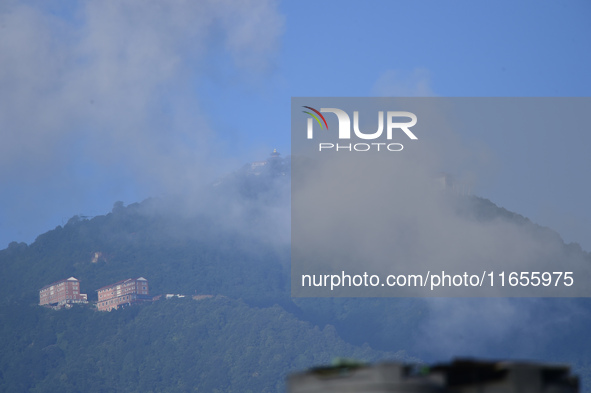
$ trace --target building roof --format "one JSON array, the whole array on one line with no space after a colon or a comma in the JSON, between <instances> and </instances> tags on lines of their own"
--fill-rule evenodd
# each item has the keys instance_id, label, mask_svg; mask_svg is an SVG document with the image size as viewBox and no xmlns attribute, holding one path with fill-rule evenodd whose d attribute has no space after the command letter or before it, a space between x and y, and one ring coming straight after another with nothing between
<instances>
[{"instance_id":1,"label":"building roof","mask_svg":"<svg viewBox=\"0 0 591 393\"><path fill-rule=\"evenodd\" d=\"M62 279L49 284L43 287L38 291L41 291L52 286L54 286L66 281L80 281L74 277L71 277L67 279Z\"/></svg>"},{"instance_id":2,"label":"building roof","mask_svg":"<svg viewBox=\"0 0 591 393\"><path fill-rule=\"evenodd\" d=\"M134 279L130 278L123 280L117 282L100 288L95 291L99 291L105 289L111 288L118 285L132 281L145 281L147 282L148 280L142 277L139 277Z\"/></svg>"}]
</instances>

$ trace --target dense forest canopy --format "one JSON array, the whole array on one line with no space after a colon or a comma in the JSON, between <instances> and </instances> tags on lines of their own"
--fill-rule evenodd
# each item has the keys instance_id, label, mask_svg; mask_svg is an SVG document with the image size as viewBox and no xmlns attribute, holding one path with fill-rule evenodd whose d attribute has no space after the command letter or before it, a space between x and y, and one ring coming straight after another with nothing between
<instances>
[{"instance_id":1,"label":"dense forest canopy","mask_svg":"<svg viewBox=\"0 0 591 393\"><path fill-rule=\"evenodd\" d=\"M156 392L283 392L287 373L330 362L335 356L375 362L380 359L427 362L472 354L492 358L524 358L572 364L586 384L591 374L591 340L589 336L591 302L586 299L418 299L290 298L289 194L290 157L276 159L262 169L247 166L211 185L207 192L190 199L174 197L147 200L127 206L118 201L109 214L93 217L73 217L64 225L39 236L33 244L12 243L0 253L0 391L65 392L151 391ZM575 244L564 245L557 234L478 196L463 196L458 203L457 215L480 222L503 220L535 232L537 236L561 242L564 257L591 258ZM187 297L162 300L105 313L95 311L96 289L126 278L143 276L149 280L151 294L183 294ZM52 282L73 276L80 280L82 293L87 293L91 303L59 311L38 306L40 288Z\"/></svg>"}]
</instances>

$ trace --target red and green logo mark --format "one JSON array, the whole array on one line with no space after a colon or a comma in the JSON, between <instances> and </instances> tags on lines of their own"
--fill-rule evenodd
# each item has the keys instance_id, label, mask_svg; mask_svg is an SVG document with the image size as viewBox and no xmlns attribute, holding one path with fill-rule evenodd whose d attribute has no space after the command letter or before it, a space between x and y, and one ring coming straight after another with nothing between
<instances>
[{"instance_id":1,"label":"red and green logo mark","mask_svg":"<svg viewBox=\"0 0 591 393\"><path fill-rule=\"evenodd\" d=\"M326 126L326 127L328 131L328 126L326 121L323 115L317 110L311 107L307 106L303 106L303 107L308 109L314 112L315 113L312 113L308 111L304 111L302 112L310 115L317 121L321 128L322 129L323 127L318 116L321 118Z\"/></svg>"}]
</instances>

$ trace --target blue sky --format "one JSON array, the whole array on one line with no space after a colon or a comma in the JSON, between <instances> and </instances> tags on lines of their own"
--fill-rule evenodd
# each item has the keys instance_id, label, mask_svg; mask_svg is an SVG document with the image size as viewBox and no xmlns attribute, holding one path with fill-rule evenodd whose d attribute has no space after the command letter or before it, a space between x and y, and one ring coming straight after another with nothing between
<instances>
[{"instance_id":1,"label":"blue sky","mask_svg":"<svg viewBox=\"0 0 591 393\"><path fill-rule=\"evenodd\" d=\"M292 96L527 96L586 97L591 93L591 57L589 50L591 3L584 1L467 2L407 1L335 2L227 1L192 2L93 2L5 2L0 7L0 136L0 249L12 241L33 242L36 236L63 223L74 214L91 215L106 214L117 199L129 204L149 197L189 191L197 184L249 162L265 158L273 148L288 154L290 147L290 100ZM586 124L577 130L558 130L551 136L527 129L510 141L497 135L460 135L464 144L486 153L476 170L475 193L559 232L567 242L575 241L591 251L591 186L588 181L591 159L588 151L591 141Z\"/></svg>"}]
</instances>

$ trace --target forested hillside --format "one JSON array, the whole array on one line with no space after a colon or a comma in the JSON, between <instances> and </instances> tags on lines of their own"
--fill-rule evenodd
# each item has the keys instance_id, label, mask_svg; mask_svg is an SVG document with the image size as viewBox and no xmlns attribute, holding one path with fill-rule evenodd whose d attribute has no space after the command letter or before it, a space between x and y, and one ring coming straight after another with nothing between
<instances>
[{"instance_id":1,"label":"forested hillside","mask_svg":"<svg viewBox=\"0 0 591 393\"><path fill-rule=\"evenodd\" d=\"M247 166L212 185L195 199L154 198L127 206L116 202L111 213L91 218L74 217L66 224L39 236L32 245L12 243L0 255L0 391L63 392L167 391L174 392L283 392L285 374L315 365L329 363L333 357L350 357L362 360L392 359L434 361L464 355L500 358L523 358L570 363L587 379L591 365L591 303L586 299L307 299L290 298L289 190L290 159L278 159L257 173ZM38 306L38 290L46 284L74 275L91 301L96 300L96 289L126 278L143 276L149 280L151 295L171 293L188 295L102 314L89 305L58 311ZM546 241L560 242L564 258L591 258L575 244L564 245L557 234L484 199L470 196L457 199L457 214L467 220L482 222L504 220L531 231ZM193 300L195 294L214 295L207 299Z\"/></svg>"},{"instance_id":2,"label":"forested hillside","mask_svg":"<svg viewBox=\"0 0 591 393\"><path fill-rule=\"evenodd\" d=\"M284 379L288 372L313 365L330 363L335 356L345 356L369 361L384 358L403 360L404 355L374 351L367 346L357 347L342 341L332 326L318 328L301 321L277 306L266 308L250 307L243 302L222 297L196 301L191 298L164 300L149 305L132 307L107 313L99 313L86 306L57 311L13 304L0 306L0 321L2 328L2 343L0 359L0 391L63 392L195 392L284 392Z\"/></svg>"}]
</instances>

